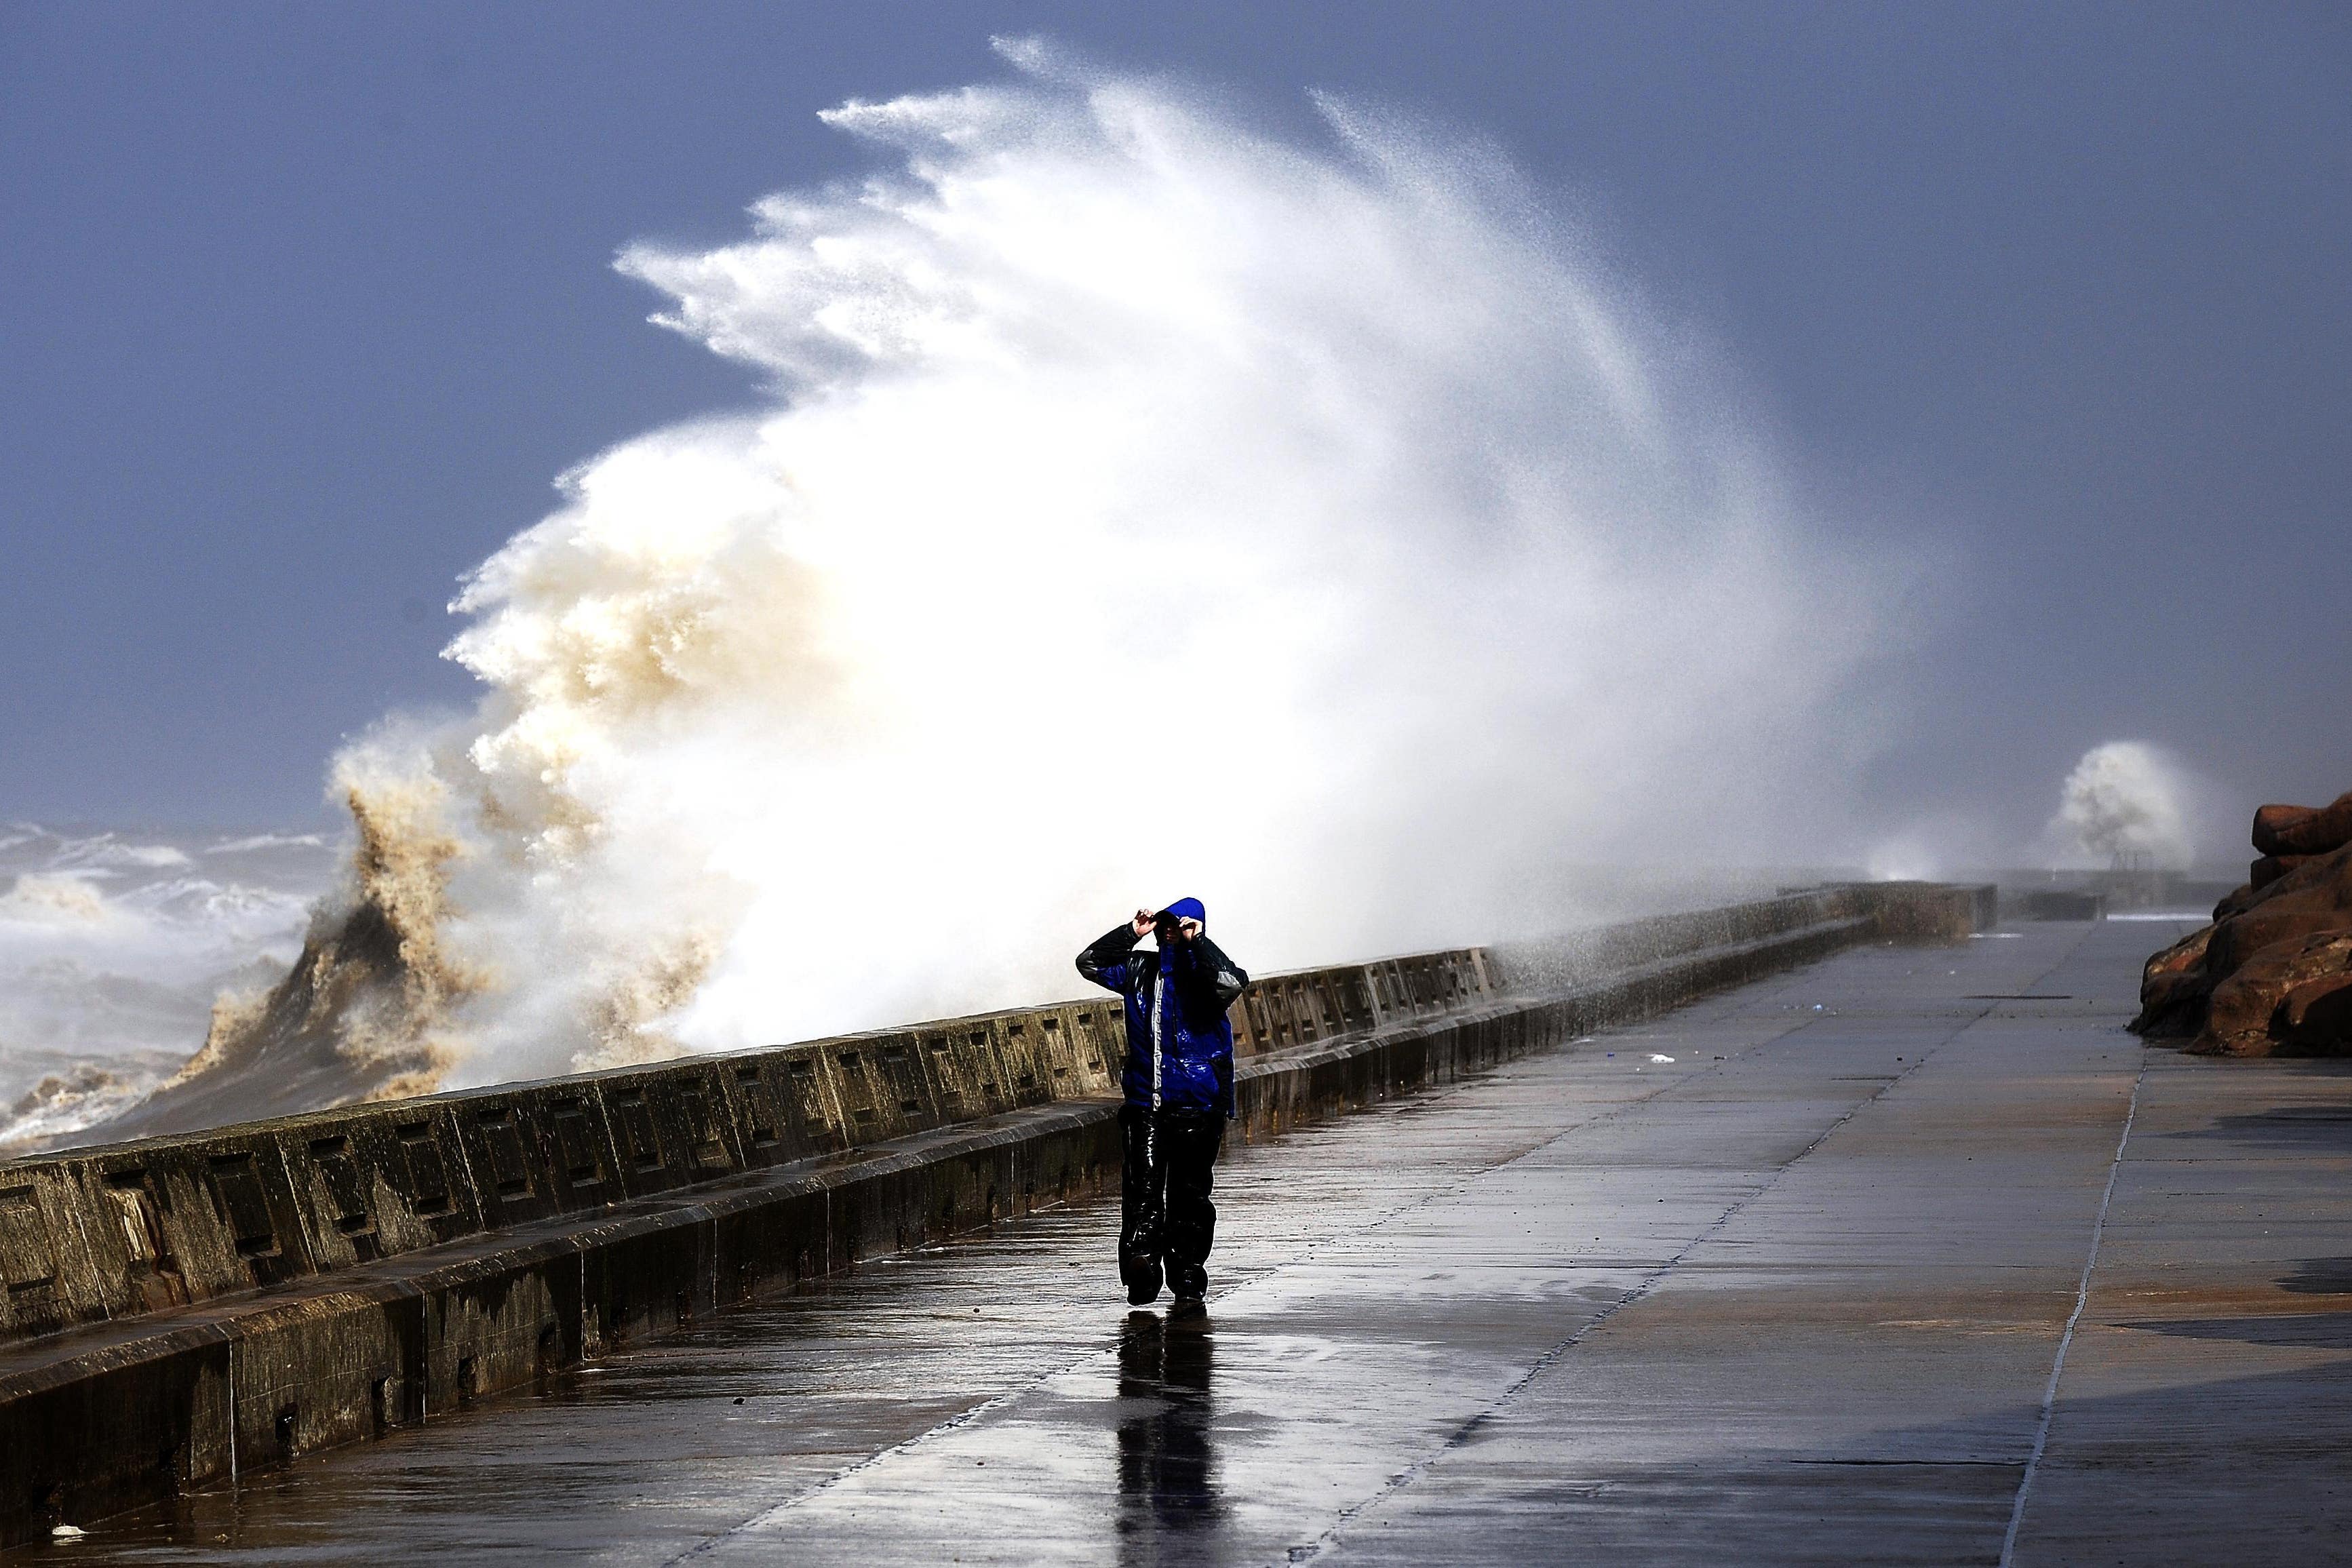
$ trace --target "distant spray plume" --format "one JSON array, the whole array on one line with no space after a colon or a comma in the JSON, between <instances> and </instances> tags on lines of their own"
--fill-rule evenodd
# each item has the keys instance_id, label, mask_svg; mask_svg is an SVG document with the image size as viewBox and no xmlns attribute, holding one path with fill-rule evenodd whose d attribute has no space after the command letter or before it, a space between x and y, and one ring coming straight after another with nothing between
<instances>
[{"instance_id":1,"label":"distant spray plume","mask_svg":"<svg viewBox=\"0 0 2352 1568\"><path fill-rule=\"evenodd\" d=\"M1013 82L835 110L824 119L896 159L869 182L762 200L751 238L708 252L634 247L619 266L672 298L660 322L764 374L768 406L630 440L563 478L564 506L475 571L456 606L473 620L447 651L488 687L478 714L437 731L388 726L341 761L356 810L437 845L433 900L378 910L398 947L463 980L371 991L407 1005L405 1048L387 1047L382 1006L342 1039L356 1093L436 1077L453 1084L784 1038L1067 993L1069 952L1135 904L1195 892L1254 967L1499 934L1562 915L1566 863L1784 855L1793 801L1832 809L1831 767L1859 743L1852 685L1879 637L1884 573L1807 540L1717 384L1633 310L1578 240L1495 155L1323 98L1320 144L1280 140L1168 83L1079 69L1024 43ZM253 1025L233 1020L209 1050L223 1067L254 1055Z\"/></svg>"},{"instance_id":2,"label":"distant spray plume","mask_svg":"<svg viewBox=\"0 0 2352 1568\"><path fill-rule=\"evenodd\" d=\"M2063 784L2060 810L2050 825L2054 837L2098 866L2140 866L2168 869L2186 869L2195 858L2188 801L2189 784L2180 769L2155 747L2137 742L2112 742L2090 749L2077 763Z\"/></svg>"}]
</instances>

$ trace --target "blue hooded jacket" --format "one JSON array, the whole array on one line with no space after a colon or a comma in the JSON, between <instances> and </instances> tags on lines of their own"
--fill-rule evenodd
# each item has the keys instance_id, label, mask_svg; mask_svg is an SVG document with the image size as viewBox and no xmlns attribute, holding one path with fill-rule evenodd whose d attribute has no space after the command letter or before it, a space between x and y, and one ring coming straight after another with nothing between
<instances>
[{"instance_id":1,"label":"blue hooded jacket","mask_svg":"<svg viewBox=\"0 0 2352 1568\"><path fill-rule=\"evenodd\" d=\"M1233 1036L1226 1011L1248 984L1248 976L1203 934L1165 944L1158 952L1137 952L1138 934L1125 923L1092 943L1076 961L1086 979L1122 994L1129 1047L1123 1082L1127 1104L1145 1109L1234 1115ZM1205 919L1199 900L1186 899L1162 911L1181 918Z\"/></svg>"}]
</instances>

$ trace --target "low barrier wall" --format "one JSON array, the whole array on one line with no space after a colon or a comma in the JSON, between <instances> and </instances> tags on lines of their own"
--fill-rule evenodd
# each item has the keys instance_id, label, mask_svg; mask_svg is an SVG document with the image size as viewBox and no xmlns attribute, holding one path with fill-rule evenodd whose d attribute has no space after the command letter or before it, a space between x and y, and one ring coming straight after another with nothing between
<instances>
[{"instance_id":1,"label":"low barrier wall","mask_svg":"<svg viewBox=\"0 0 2352 1568\"><path fill-rule=\"evenodd\" d=\"M746 1052L336 1110L0 1163L0 1267L7 1294L0 1340L0 1544L404 1424L738 1300L1097 1187L1116 1171L1115 1099L1123 1037L1118 1001L1108 997ZM1633 922L1549 942L1425 954L1264 977L1235 1005L1241 1132L1246 1138L1459 1073L1867 940L1950 941L1990 922L1989 889L1873 883L1826 888L1719 910Z\"/></svg>"}]
</instances>

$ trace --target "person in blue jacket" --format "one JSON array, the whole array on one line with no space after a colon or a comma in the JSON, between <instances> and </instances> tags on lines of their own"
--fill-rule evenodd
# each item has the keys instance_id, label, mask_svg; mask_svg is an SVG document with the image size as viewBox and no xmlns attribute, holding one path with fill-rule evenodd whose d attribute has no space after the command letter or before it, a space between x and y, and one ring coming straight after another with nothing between
<instances>
[{"instance_id":1,"label":"person in blue jacket","mask_svg":"<svg viewBox=\"0 0 2352 1568\"><path fill-rule=\"evenodd\" d=\"M1227 1010L1248 984L1248 976L1205 935L1205 907L1187 897L1157 912L1142 910L1088 946L1076 961L1082 976L1123 996L1129 1050L1124 1075L1125 1103L1120 1111L1123 1209L1118 1263L1132 1305L1144 1306L1158 1298L1165 1273L1179 1315L1201 1311L1208 1283L1204 1264L1213 1241L1213 1167L1234 1107L1233 1039ZM1137 949L1146 934L1155 936L1156 951Z\"/></svg>"}]
</instances>

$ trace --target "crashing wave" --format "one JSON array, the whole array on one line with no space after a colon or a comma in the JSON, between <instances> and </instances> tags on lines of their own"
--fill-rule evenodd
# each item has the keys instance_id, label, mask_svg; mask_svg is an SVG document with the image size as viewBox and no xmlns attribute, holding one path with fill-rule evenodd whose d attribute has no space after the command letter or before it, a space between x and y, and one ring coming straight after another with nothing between
<instances>
[{"instance_id":1,"label":"crashing wave","mask_svg":"<svg viewBox=\"0 0 2352 1568\"><path fill-rule=\"evenodd\" d=\"M267 991L226 994L217 1001L205 1044L151 1096L106 1124L109 1136L123 1137L190 1129L241 1118L426 1092L437 1087L454 1058L444 1037L453 1005L480 984L478 976L449 957L439 940L450 866L461 847L431 826L436 808L429 789L346 776L343 795L358 832L348 887L315 912L299 956L285 977Z\"/></svg>"},{"instance_id":2,"label":"crashing wave","mask_svg":"<svg viewBox=\"0 0 2352 1568\"><path fill-rule=\"evenodd\" d=\"M1198 92L1081 68L1018 44L1016 80L830 111L892 163L866 183L762 200L749 237L706 252L634 247L620 265L670 297L660 321L768 378L760 408L632 439L563 478L563 505L471 574L456 607L472 619L447 653L485 683L478 710L452 725L386 724L338 764L361 838L352 891L320 914L283 984L221 1013L203 1053L121 1130L744 1045L1033 1000L1069 985L1066 953L1111 912L1198 891L1255 967L1501 937L1575 913L1572 866L1654 852L1748 864L1802 858L1878 712L1858 684L1884 640L1887 569L1811 538L1690 334L1652 324L1584 239L1491 152L1326 98L1320 136L1283 139Z\"/></svg>"}]
</instances>

